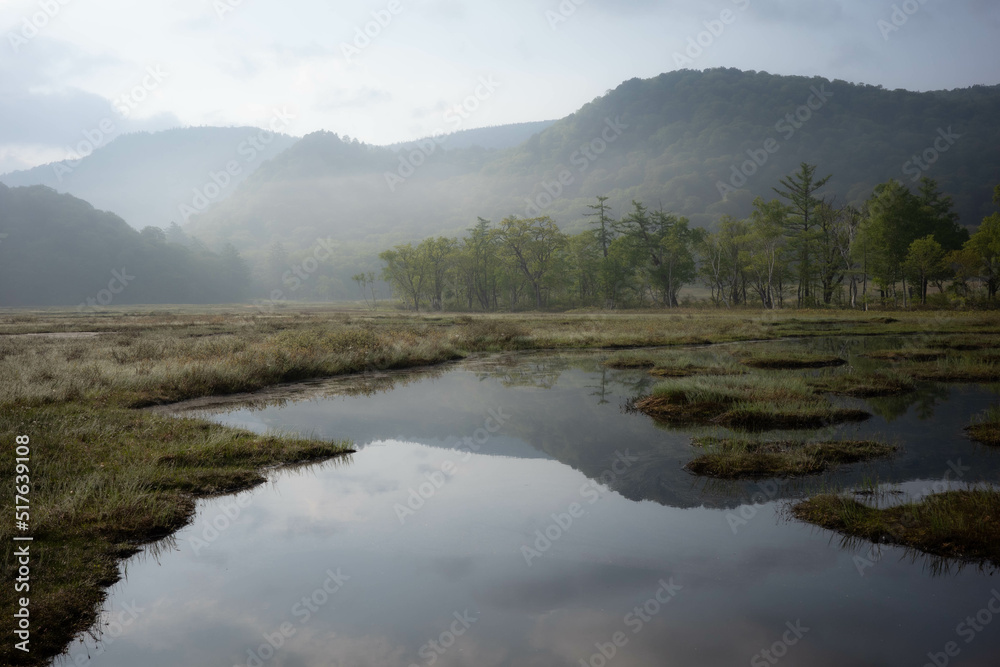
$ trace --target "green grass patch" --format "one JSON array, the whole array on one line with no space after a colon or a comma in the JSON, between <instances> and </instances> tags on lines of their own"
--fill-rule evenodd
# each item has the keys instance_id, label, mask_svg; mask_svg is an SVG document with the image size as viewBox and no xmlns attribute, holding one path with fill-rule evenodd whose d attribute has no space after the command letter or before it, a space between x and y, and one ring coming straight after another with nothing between
<instances>
[{"instance_id":1,"label":"green grass patch","mask_svg":"<svg viewBox=\"0 0 1000 667\"><path fill-rule=\"evenodd\" d=\"M915 382L908 376L894 371L877 371L873 372L861 372L843 373L808 380L809 385L817 390L844 396L867 398L896 395L914 390L916 386Z\"/></svg>"},{"instance_id":2,"label":"green grass patch","mask_svg":"<svg viewBox=\"0 0 1000 667\"><path fill-rule=\"evenodd\" d=\"M847 464L891 456L897 450L895 446L876 441L858 441L844 440L806 443L794 441L762 441L744 438L699 438L693 442L706 452L694 459L685 467L696 474L725 479L751 479L808 475L821 473L836 465Z\"/></svg>"},{"instance_id":3,"label":"green grass patch","mask_svg":"<svg viewBox=\"0 0 1000 667\"><path fill-rule=\"evenodd\" d=\"M964 334L962 335L936 336L930 338L926 343L928 348L956 351L971 351L987 349L996 349L1000 343L1000 336L980 334L976 335Z\"/></svg>"},{"instance_id":4,"label":"green grass patch","mask_svg":"<svg viewBox=\"0 0 1000 667\"><path fill-rule=\"evenodd\" d=\"M667 380L654 387L652 395L634 402L634 408L662 422L676 425L693 424L713 424L751 431L782 429L817 428L831 424L865 420L871 415L863 410L836 408L816 393L803 378L797 377L752 374L739 376L708 376Z\"/></svg>"},{"instance_id":5,"label":"green grass patch","mask_svg":"<svg viewBox=\"0 0 1000 667\"><path fill-rule=\"evenodd\" d=\"M988 489L943 492L928 496L920 501L882 509L870 507L847 495L825 494L798 503L791 508L794 517L854 538L864 539L877 543L887 542L911 548L936 556L975 562L988 562L1000 567L1000 492Z\"/></svg>"},{"instance_id":6,"label":"green grass patch","mask_svg":"<svg viewBox=\"0 0 1000 667\"><path fill-rule=\"evenodd\" d=\"M922 362L935 361L943 358L947 356L947 352L939 349L936 350L923 348L903 348L899 349L879 350L862 355L873 359L893 361L905 361Z\"/></svg>"},{"instance_id":7,"label":"green grass patch","mask_svg":"<svg viewBox=\"0 0 1000 667\"><path fill-rule=\"evenodd\" d=\"M960 355L950 356L937 362L916 367L900 367L896 370L902 373L907 373L916 379L939 382L980 383L1000 382L1000 363L989 363L973 355Z\"/></svg>"},{"instance_id":8,"label":"green grass patch","mask_svg":"<svg viewBox=\"0 0 1000 667\"><path fill-rule=\"evenodd\" d=\"M993 407L988 410L974 423L966 429L972 439L980 443L991 446L1000 446L1000 407Z\"/></svg>"}]
</instances>

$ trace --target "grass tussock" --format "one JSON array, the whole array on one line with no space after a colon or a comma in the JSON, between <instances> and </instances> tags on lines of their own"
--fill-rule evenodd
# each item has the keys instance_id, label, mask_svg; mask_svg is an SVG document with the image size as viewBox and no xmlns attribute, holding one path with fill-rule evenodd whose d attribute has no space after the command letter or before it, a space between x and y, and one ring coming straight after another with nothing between
<instances>
[{"instance_id":1,"label":"grass tussock","mask_svg":"<svg viewBox=\"0 0 1000 667\"><path fill-rule=\"evenodd\" d=\"M922 362L935 361L943 358L947 356L947 352L939 349L937 350L922 348L905 348L901 349L893 349L873 351L862 356L874 359L892 361L905 361Z\"/></svg>"},{"instance_id":2,"label":"grass tussock","mask_svg":"<svg viewBox=\"0 0 1000 667\"><path fill-rule=\"evenodd\" d=\"M993 407L988 410L974 423L966 429L970 437L977 442L987 445L1000 447L1000 407Z\"/></svg>"},{"instance_id":3,"label":"grass tussock","mask_svg":"<svg viewBox=\"0 0 1000 667\"><path fill-rule=\"evenodd\" d=\"M832 393L838 395L862 398L889 396L905 393L915 389L916 384L909 376L891 370L885 371L850 373L845 373L808 380L810 386L820 391Z\"/></svg>"},{"instance_id":4,"label":"grass tussock","mask_svg":"<svg viewBox=\"0 0 1000 667\"><path fill-rule=\"evenodd\" d=\"M981 383L1000 382L1000 363L991 363L975 356L962 355L960 356L949 356L937 362L912 368L900 367L899 372L908 373L915 378L921 380L940 382Z\"/></svg>"},{"instance_id":5,"label":"grass tussock","mask_svg":"<svg viewBox=\"0 0 1000 667\"><path fill-rule=\"evenodd\" d=\"M706 452L693 460L685 467L695 474L725 479L750 479L809 475L821 473L833 466L852 463L890 456L897 448L892 445L876 441L857 441L845 440L805 443L793 441L762 441L744 438L701 438L695 440L695 444Z\"/></svg>"},{"instance_id":6,"label":"grass tussock","mask_svg":"<svg viewBox=\"0 0 1000 667\"><path fill-rule=\"evenodd\" d=\"M866 420L871 415L863 410L837 408L815 393L803 378L755 374L739 376L709 376L666 380L655 387L651 395L635 402L634 408L662 422L676 425L693 424L712 424L750 431L815 428L837 423Z\"/></svg>"},{"instance_id":7,"label":"grass tussock","mask_svg":"<svg viewBox=\"0 0 1000 667\"><path fill-rule=\"evenodd\" d=\"M868 506L847 495L825 494L800 502L792 507L792 514L799 519L836 531L850 537L877 542L887 542L915 549L936 556L974 562L988 562L1000 567L1000 492L992 489L976 489L945 492L928 496L920 501L881 509Z\"/></svg>"},{"instance_id":8,"label":"grass tussock","mask_svg":"<svg viewBox=\"0 0 1000 667\"><path fill-rule=\"evenodd\" d=\"M837 356L804 352L763 352L749 355L742 358L741 363L749 367L758 369L781 370L808 369L832 367L846 365L846 360Z\"/></svg>"},{"instance_id":9,"label":"grass tussock","mask_svg":"<svg viewBox=\"0 0 1000 667\"><path fill-rule=\"evenodd\" d=\"M892 371L898 376L904 376L914 380L941 382L987 383L1000 381L1000 357L995 350L995 345L1000 339L994 336L958 336L927 339L923 345L917 344L894 349L871 352L862 356L891 363Z\"/></svg>"}]
</instances>

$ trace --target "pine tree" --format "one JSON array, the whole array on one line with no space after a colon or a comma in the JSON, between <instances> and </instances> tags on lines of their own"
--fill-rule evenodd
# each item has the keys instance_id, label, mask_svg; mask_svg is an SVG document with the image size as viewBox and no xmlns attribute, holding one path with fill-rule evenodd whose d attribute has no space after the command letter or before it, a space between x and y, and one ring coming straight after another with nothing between
<instances>
[{"instance_id":1,"label":"pine tree","mask_svg":"<svg viewBox=\"0 0 1000 667\"><path fill-rule=\"evenodd\" d=\"M776 193L789 202L788 235L796 257L799 283L798 290L798 306L809 305L811 301L811 285L813 281L815 248L817 241L816 225L817 221L817 209L823 201L814 194L828 183L830 175L818 180L815 175L816 166L802 163L798 172L779 182L785 189L773 188Z\"/></svg>"}]
</instances>

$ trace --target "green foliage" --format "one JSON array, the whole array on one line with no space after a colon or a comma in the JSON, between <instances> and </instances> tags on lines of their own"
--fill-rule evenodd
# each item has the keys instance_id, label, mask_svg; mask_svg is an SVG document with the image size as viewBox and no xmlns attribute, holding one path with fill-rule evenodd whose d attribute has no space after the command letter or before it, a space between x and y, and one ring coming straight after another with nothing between
<instances>
[{"instance_id":1,"label":"green foliage","mask_svg":"<svg viewBox=\"0 0 1000 667\"><path fill-rule=\"evenodd\" d=\"M928 282L932 280L941 281L949 275L949 268L945 262L945 250L932 234L911 242L903 266L905 272L911 281L919 285L922 305L927 303L927 290Z\"/></svg>"},{"instance_id":2,"label":"green foliage","mask_svg":"<svg viewBox=\"0 0 1000 667\"><path fill-rule=\"evenodd\" d=\"M832 176L816 178L815 174L816 166L802 163L798 172L780 181L781 185L784 189L774 189L777 194L788 201L787 233L797 260L798 286L798 306L812 305L813 301L812 288L814 282L816 246L820 241L819 234L816 229L819 210L823 201L815 194L828 183Z\"/></svg>"},{"instance_id":3,"label":"green foliage","mask_svg":"<svg viewBox=\"0 0 1000 667\"><path fill-rule=\"evenodd\" d=\"M985 218L977 231L971 237L963 248L963 253L959 258L966 275L976 275L982 277L987 286L988 296L990 300L994 299L1000 286L1000 211ZM994 201L1000 207L1000 184L996 188Z\"/></svg>"}]
</instances>

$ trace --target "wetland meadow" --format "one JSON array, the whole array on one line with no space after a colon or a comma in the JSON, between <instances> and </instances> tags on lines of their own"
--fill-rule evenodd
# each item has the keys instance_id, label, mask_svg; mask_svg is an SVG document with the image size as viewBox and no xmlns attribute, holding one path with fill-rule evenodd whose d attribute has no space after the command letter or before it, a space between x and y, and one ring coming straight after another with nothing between
<instances>
[{"instance_id":1,"label":"wetland meadow","mask_svg":"<svg viewBox=\"0 0 1000 667\"><path fill-rule=\"evenodd\" d=\"M414 315L300 307L265 313L249 308L119 308L89 315L58 309L0 311L0 438L9 444L26 435L31 444L31 664L44 665L557 665L854 665L993 664L1000 647L994 623L1000 561L1000 315L990 312L707 311L694 309L630 314ZM13 526L3 524L5 581L17 578ZM7 588L0 601L8 619L20 603ZM6 476L5 507L14 504L13 476ZM16 661L8 641L0 663Z\"/></svg>"}]
</instances>

